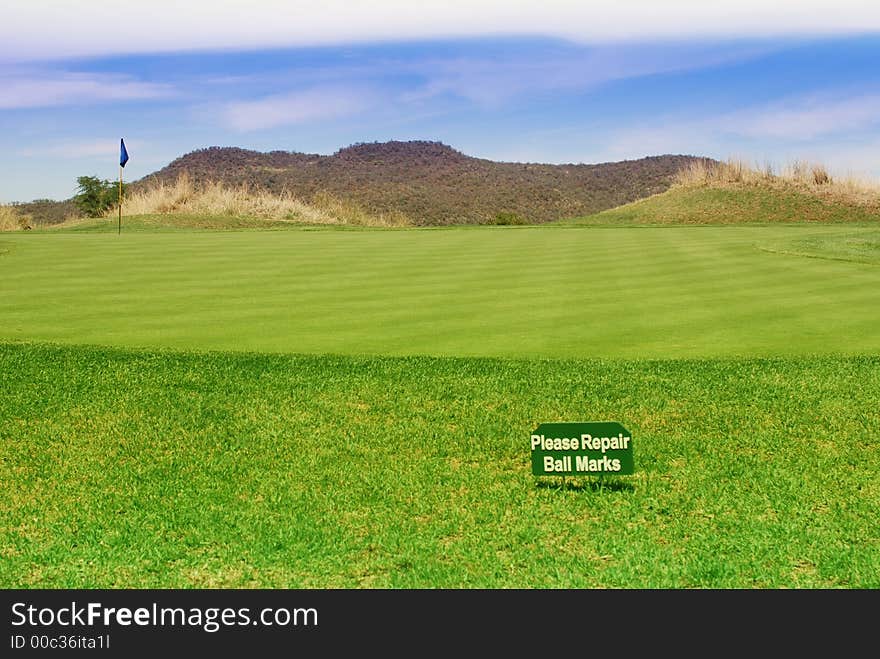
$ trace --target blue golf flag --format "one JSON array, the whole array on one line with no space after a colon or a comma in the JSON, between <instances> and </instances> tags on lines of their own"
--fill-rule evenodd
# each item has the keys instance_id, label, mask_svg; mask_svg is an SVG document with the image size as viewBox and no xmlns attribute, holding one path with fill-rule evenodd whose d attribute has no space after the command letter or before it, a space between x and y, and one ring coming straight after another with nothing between
<instances>
[{"instance_id":1,"label":"blue golf flag","mask_svg":"<svg viewBox=\"0 0 880 659\"><path fill-rule=\"evenodd\" d=\"M123 139L120 139L120 159L119 163L121 167L124 167L127 162L129 158Z\"/></svg>"}]
</instances>

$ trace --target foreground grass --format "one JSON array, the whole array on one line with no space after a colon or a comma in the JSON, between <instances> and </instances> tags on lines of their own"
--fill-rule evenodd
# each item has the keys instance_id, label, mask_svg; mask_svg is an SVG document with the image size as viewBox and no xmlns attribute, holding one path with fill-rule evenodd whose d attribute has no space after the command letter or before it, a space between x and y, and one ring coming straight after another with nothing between
<instances>
[{"instance_id":1,"label":"foreground grass","mask_svg":"<svg viewBox=\"0 0 880 659\"><path fill-rule=\"evenodd\" d=\"M880 268L866 257L880 250L876 226L790 226L619 228L499 227L412 230L340 229L269 231L94 233L10 233L0 241L0 340L28 340L104 345L278 352L457 356L666 358L880 353ZM820 259L801 256L803 241L824 245ZM864 259L836 258L857 242Z\"/></svg>"},{"instance_id":2,"label":"foreground grass","mask_svg":"<svg viewBox=\"0 0 880 659\"><path fill-rule=\"evenodd\" d=\"M9 344L0 346L3 387L0 391L0 587L341 587L877 588L880 584L880 361L877 357L683 361L518 360L195 354ZM527 434L541 421L618 420L634 433L637 474L630 477L579 480L568 489L530 475Z\"/></svg>"}]
</instances>

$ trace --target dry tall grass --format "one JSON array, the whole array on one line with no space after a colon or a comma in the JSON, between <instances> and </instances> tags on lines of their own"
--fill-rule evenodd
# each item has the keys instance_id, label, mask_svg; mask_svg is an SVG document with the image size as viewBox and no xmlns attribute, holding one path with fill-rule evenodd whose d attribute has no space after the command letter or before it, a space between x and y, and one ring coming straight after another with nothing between
<instances>
[{"instance_id":1,"label":"dry tall grass","mask_svg":"<svg viewBox=\"0 0 880 659\"><path fill-rule=\"evenodd\" d=\"M21 213L12 206L6 205L0 205L0 231L13 231L26 229L31 227L32 222L30 216Z\"/></svg>"},{"instance_id":2,"label":"dry tall grass","mask_svg":"<svg viewBox=\"0 0 880 659\"><path fill-rule=\"evenodd\" d=\"M248 217L309 224L340 224L366 226L406 226L410 224L408 218L400 213L388 214L369 214L358 206L341 200L328 194L318 194L310 204L285 193L274 195L264 191L252 190L247 187L228 187L218 182L195 185L184 173L172 184L160 183L144 190L133 193L123 201L123 215L127 216L174 213L192 215L222 215ZM115 208L108 212L107 217L113 217L119 211Z\"/></svg>"},{"instance_id":3,"label":"dry tall grass","mask_svg":"<svg viewBox=\"0 0 880 659\"><path fill-rule=\"evenodd\" d=\"M794 189L830 200L869 206L880 206L880 183L851 176L833 178L822 164L795 160L776 174L771 164L753 167L740 160L731 159L722 162L694 161L678 172L675 183L684 187L712 186L717 187L756 186L768 186L783 189Z\"/></svg>"}]
</instances>

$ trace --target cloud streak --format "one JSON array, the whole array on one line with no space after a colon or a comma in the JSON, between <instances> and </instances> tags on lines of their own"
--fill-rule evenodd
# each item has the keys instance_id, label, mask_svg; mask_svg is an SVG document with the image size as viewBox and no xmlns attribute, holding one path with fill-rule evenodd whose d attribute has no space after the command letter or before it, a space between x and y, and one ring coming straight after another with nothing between
<instances>
[{"instance_id":1,"label":"cloud streak","mask_svg":"<svg viewBox=\"0 0 880 659\"><path fill-rule=\"evenodd\" d=\"M67 141L49 146L23 148L18 151L19 155L25 157L44 158L42 157L61 158L73 160L87 158L99 158L104 157L111 159L119 154L119 144L118 139L109 139L104 138L100 139L71 142ZM128 140L126 145L130 148L139 149L139 143Z\"/></svg>"},{"instance_id":2,"label":"cloud streak","mask_svg":"<svg viewBox=\"0 0 880 659\"><path fill-rule=\"evenodd\" d=\"M324 0L319 5L307 0L266 0L257 4L244 0L191 1L153 0L149 3L122 3L106 0L72 3L61 0L6 0L0 32L0 59L16 61L199 50L254 49L465 37L541 35L588 43L608 43L628 41L861 34L880 30L880 5L862 0L840 0L832 4L819 0L769 2L756 0L719 0L715 2L636 0L623 1L531 0L427 0L417 3L407 0L356 3L345 0ZM106 17L113 16L113 28L108 30Z\"/></svg>"},{"instance_id":3,"label":"cloud streak","mask_svg":"<svg viewBox=\"0 0 880 659\"><path fill-rule=\"evenodd\" d=\"M772 46L726 45L715 44L711 47L681 44L640 46L625 48L602 46L591 48L564 48L565 52L555 54L519 55L507 57L463 57L447 59L431 59L411 65L412 72L421 74L427 80L423 85L401 97L406 101L422 101L448 94L468 99L480 105L490 107L520 95L558 91L584 91L605 83L646 76L699 70L749 59L772 52Z\"/></svg>"},{"instance_id":4,"label":"cloud streak","mask_svg":"<svg viewBox=\"0 0 880 659\"><path fill-rule=\"evenodd\" d=\"M683 153L742 158L745 150L752 154L756 163L778 164L780 159L820 159L842 171L848 158L851 167L871 172L873 176L880 176L880 155L866 144L877 145L876 130L880 123L880 94L866 94L848 97L829 94L812 94L745 108L713 116L688 118L671 116L656 119L649 127L643 124L613 131L599 149L609 159L637 157L645 153Z\"/></svg>"},{"instance_id":5,"label":"cloud streak","mask_svg":"<svg viewBox=\"0 0 880 659\"><path fill-rule=\"evenodd\" d=\"M281 126L328 120L353 115L364 111L373 105L378 97L375 91L365 88L331 87L319 87L285 94L268 96L254 101L238 101L227 104L222 111L221 116L224 124L231 129L241 132L257 131Z\"/></svg>"},{"instance_id":6,"label":"cloud streak","mask_svg":"<svg viewBox=\"0 0 880 659\"><path fill-rule=\"evenodd\" d=\"M880 125L880 95L863 95L849 98L828 98L819 97L800 99L793 102L772 105L761 108L729 114L723 118L723 123L728 124L731 131L746 137L757 138L771 138L787 140L810 140L838 133L857 131Z\"/></svg>"},{"instance_id":7,"label":"cloud streak","mask_svg":"<svg viewBox=\"0 0 880 659\"><path fill-rule=\"evenodd\" d=\"M0 73L0 110L9 110L70 105L88 105L100 103L160 98L172 95L174 90L168 85L142 82L125 75L70 72L34 72L24 73Z\"/></svg>"}]
</instances>

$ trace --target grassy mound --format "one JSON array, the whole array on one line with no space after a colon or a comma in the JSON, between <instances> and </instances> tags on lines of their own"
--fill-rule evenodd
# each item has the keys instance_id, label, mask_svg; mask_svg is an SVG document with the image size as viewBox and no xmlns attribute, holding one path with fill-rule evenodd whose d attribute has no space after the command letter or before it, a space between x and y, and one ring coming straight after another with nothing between
<instances>
[{"instance_id":1,"label":"grassy mound","mask_svg":"<svg viewBox=\"0 0 880 659\"><path fill-rule=\"evenodd\" d=\"M758 171L734 161L724 163L694 163L682 170L668 191L586 217L566 220L564 224L617 225L668 225L822 223L875 223L880 221L880 189L876 184L852 179L833 179L822 166L794 163L784 173L777 175L768 170Z\"/></svg>"},{"instance_id":2,"label":"grassy mound","mask_svg":"<svg viewBox=\"0 0 880 659\"><path fill-rule=\"evenodd\" d=\"M859 206L832 199L828 200L798 190L782 190L742 186L721 188L705 187L677 187L660 194L590 216L563 222L571 224L606 225L689 225L811 223L880 223L880 209L868 206Z\"/></svg>"}]
</instances>

